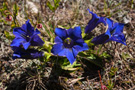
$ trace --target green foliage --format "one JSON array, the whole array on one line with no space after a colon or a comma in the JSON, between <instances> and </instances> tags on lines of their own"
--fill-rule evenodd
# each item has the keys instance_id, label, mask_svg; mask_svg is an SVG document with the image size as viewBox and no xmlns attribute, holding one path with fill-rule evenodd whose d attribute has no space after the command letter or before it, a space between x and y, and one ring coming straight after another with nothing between
<instances>
[{"instance_id":1,"label":"green foliage","mask_svg":"<svg viewBox=\"0 0 135 90\"><path fill-rule=\"evenodd\" d=\"M46 5L50 8L49 9L53 11L54 12L59 6L59 4L60 0L54 0L53 4L54 2L54 6L52 5L50 1L47 1Z\"/></svg>"},{"instance_id":2,"label":"green foliage","mask_svg":"<svg viewBox=\"0 0 135 90\"><path fill-rule=\"evenodd\" d=\"M7 39L12 40L16 37L12 35L10 35L10 33L8 31L4 31L4 33Z\"/></svg>"},{"instance_id":3,"label":"green foliage","mask_svg":"<svg viewBox=\"0 0 135 90\"><path fill-rule=\"evenodd\" d=\"M8 8L8 3L7 2L3 2L3 8L0 9L1 16L0 14L0 16L3 17L7 17L7 15L11 15L11 14ZM8 25L7 21L2 18L0 18L0 22L4 22L4 24Z\"/></svg>"},{"instance_id":4,"label":"green foliage","mask_svg":"<svg viewBox=\"0 0 135 90\"><path fill-rule=\"evenodd\" d=\"M3 19L1 19L0 22L2 22L6 25L8 25L7 21Z\"/></svg>"},{"instance_id":5,"label":"green foliage","mask_svg":"<svg viewBox=\"0 0 135 90\"><path fill-rule=\"evenodd\" d=\"M56 62L60 64L58 65L60 65L62 69L70 71L74 71L78 70L81 65L82 64L78 64L76 61L71 65L67 58L56 58L59 60Z\"/></svg>"},{"instance_id":6,"label":"green foliage","mask_svg":"<svg viewBox=\"0 0 135 90\"><path fill-rule=\"evenodd\" d=\"M90 53L80 52L78 56L79 58L89 61L91 63L95 64L97 66L102 68L102 58L93 53L88 54Z\"/></svg>"},{"instance_id":7,"label":"green foliage","mask_svg":"<svg viewBox=\"0 0 135 90\"><path fill-rule=\"evenodd\" d=\"M3 5L3 10L8 10L8 6L7 2L4 2Z\"/></svg>"},{"instance_id":8,"label":"green foliage","mask_svg":"<svg viewBox=\"0 0 135 90\"><path fill-rule=\"evenodd\" d=\"M7 2L3 2L3 8L0 9L0 12L2 16L7 16L9 13L10 15L10 13L8 9L8 3Z\"/></svg>"},{"instance_id":9,"label":"green foliage","mask_svg":"<svg viewBox=\"0 0 135 90\"><path fill-rule=\"evenodd\" d=\"M42 39L44 42L44 44L41 48L40 46L38 50L40 51L41 50L45 51L44 52L44 58L41 59L44 59L40 61L42 61L46 62L45 63L49 61L51 56L52 56L51 52L52 46L50 43L51 42L46 41L43 39Z\"/></svg>"},{"instance_id":10,"label":"green foliage","mask_svg":"<svg viewBox=\"0 0 135 90\"><path fill-rule=\"evenodd\" d=\"M108 80L108 83L107 88L110 90L112 90L114 86L114 83L110 80Z\"/></svg>"},{"instance_id":11,"label":"green foliage","mask_svg":"<svg viewBox=\"0 0 135 90\"><path fill-rule=\"evenodd\" d=\"M94 38L92 38L88 40L85 40L85 44L86 42L89 47L95 46L94 45L92 42L91 44L91 40Z\"/></svg>"},{"instance_id":12,"label":"green foliage","mask_svg":"<svg viewBox=\"0 0 135 90\"><path fill-rule=\"evenodd\" d=\"M103 62L102 61L106 59L110 58L110 56L107 52L103 51L101 51L103 46L101 45L98 46L100 47L96 50L94 50L93 46L94 48L94 44L90 42L92 41L91 40L94 38L90 38L92 39L85 40L85 44L86 42L89 47L89 50L85 52L80 52L78 55L78 57L86 60L94 64L99 67L103 68ZM88 37L86 35L85 34L84 38ZM82 34L83 36L84 31Z\"/></svg>"},{"instance_id":13,"label":"green foliage","mask_svg":"<svg viewBox=\"0 0 135 90\"><path fill-rule=\"evenodd\" d=\"M16 17L18 14L19 8L17 4L15 3L13 6L13 12Z\"/></svg>"},{"instance_id":14,"label":"green foliage","mask_svg":"<svg viewBox=\"0 0 135 90\"><path fill-rule=\"evenodd\" d=\"M122 55L121 55L124 60L127 60L125 59L130 58L130 55L126 53L122 52Z\"/></svg>"},{"instance_id":15,"label":"green foliage","mask_svg":"<svg viewBox=\"0 0 135 90\"><path fill-rule=\"evenodd\" d=\"M13 28L17 27L16 26L16 25L13 21L11 24L11 29L13 32Z\"/></svg>"},{"instance_id":16,"label":"green foliage","mask_svg":"<svg viewBox=\"0 0 135 90\"><path fill-rule=\"evenodd\" d=\"M82 64L77 64L77 62L74 62L73 65L69 64L65 62L64 62L62 66L61 67L62 69L72 71L78 70L81 65Z\"/></svg>"},{"instance_id":17,"label":"green foliage","mask_svg":"<svg viewBox=\"0 0 135 90\"><path fill-rule=\"evenodd\" d=\"M134 0L130 0L130 5L129 5L132 10L135 6Z\"/></svg>"},{"instance_id":18,"label":"green foliage","mask_svg":"<svg viewBox=\"0 0 135 90\"><path fill-rule=\"evenodd\" d=\"M44 27L47 34L48 34L48 38L49 37L51 42L52 42L54 37L54 33L52 25L50 23L49 29L47 25L45 25L43 21L41 22L43 26Z\"/></svg>"},{"instance_id":19,"label":"green foliage","mask_svg":"<svg viewBox=\"0 0 135 90\"><path fill-rule=\"evenodd\" d=\"M15 3L13 6L13 18L15 26L17 27L16 18L16 17L18 14L19 8L17 4Z\"/></svg>"},{"instance_id":20,"label":"green foliage","mask_svg":"<svg viewBox=\"0 0 135 90\"><path fill-rule=\"evenodd\" d=\"M102 47L104 46L100 45L96 46L96 49L94 48L95 46L91 41L93 38L88 38L91 36L87 36L84 32L85 27L81 27L82 31L82 37L89 47L89 50L83 52L79 52L78 56L76 57L76 61L71 65L67 58L65 57L59 57L51 53L51 50L54 43L55 34L54 32L55 28L54 24L55 22L52 17L50 19L46 18L50 21L43 22L44 19L43 18L39 18L41 19L41 22L45 30L45 36L47 32L47 37L43 37L41 36L45 43L43 46L39 47L38 48L39 51L44 51L44 57L40 58L39 59L40 62L38 63L33 62L31 68L36 68L37 72L35 76L39 79L35 78L33 79L36 80L42 79L39 77L41 73L38 72L38 70L44 74L45 74L47 62L53 62L51 67L50 65L49 68L53 68L54 64L55 65L58 67L60 67L60 69L54 67L58 72L51 70L47 72L51 72L52 75L49 76L49 81L47 81L47 84L50 84L51 79L53 75L52 72L57 74L61 74L59 72L64 73L60 71L61 69L65 70L69 72L73 72L80 69L82 65L80 63L87 61L86 64L90 65L89 66L94 64L94 70L96 71L95 67L100 67L100 69L103 68L105 60L111 57L107 52L102 50ZM2 17L6 17L7 15L11 15L13 18L13 22L10 23L11 28L11 32L15 27L19 27L18 20L17 22L16 16L18 15L19 9L17 3L14 4L11 10L12 11L13 9L13 12L10 12L8 3L6 2L3 3L3 8L0 9L0 11L2 18L0 18L0 22L3 22L4 24L9 25L9 23ZM120 9L114 9L116 8L122 4L121 2L117 4L113 5L113 0L104 0L104 12L106 16L110 17L117 13L121 11ZM107 80L107 86L109 90L112 90L114 86L114 82L112 80L114 76L116 76L118 69L119 68L112 67L109 73L110 80ZM55 12L58 7L61 0L47 0L47 2L46 4L49 9L54 12ZM15 37L10 32L5 30L4 33L5 37L9 40L13 40ZM74 9L75 13L75 14L73 19L77 19L79 14L79 8L82 8L80 7ZM126 59L131 57L130 56L128 53L122 53L121 57L125 60L128 60ZM73 29L76 24L75 24L71 26L71 22L70 25L62 26L60 26L60 27L68 29L72 27ZM134 8L134 0L131 0L130 3L132 5L128 6L132 9ZM65 79L65 82L69 82L67 77L63 79ZM35 75L30 74L31 78L32 77ZM78 79L82 77L78 75ZM131 83L129 82L125 82L129 84ZM31 23L34 24L35 24L36 27L36 23ZM23 12L26 13L27 13L27 11ZM45 41L45 38L46 38L47 41ZM132 60L135 62L135 59ZM33 83L33 81L31 79L32 83ZM85 13L81 13L84 14L85 16ZM15 67L19 67L19 64L18 66ZM89 86L90 88L92 87L90 86ZM40 17L35 17L38 18ZM80 86L82 83L81 81L81 83ZM48 17L50 17L49 15ZM97 77L96 75L95 77ZM28 78L27 80L29 80ZM133 83L135 83L134 81ZM28 19L28 16L27 17ZM61 79L61 76L60 77ZM91 77L90 78L91 80ZM36 82L37 84L37 81Z\"/></svg>"},{"instance_id":21,"label":"green foliage","mask_svg":"<svg viewBox=\"0 0 135 90\"><path fill-rule=\"evenodd\" d=\"M113 77L116 73L118 70L118 68L112 67L110 72L109 73L110 77Z\"/></svg>"},{"instance_id":22,"label":"green foliage","mask_svg":"<svg viewBox=\"0 0 135 90\"><path fill-rule=\"evenodd\" d=\"M106 51L104 52L99 56L105 58L110 58L111 57Z\"/></svg>"},{"instance_id":23,"label":"green foliage","mask_svg":"<svg viewBox=\"0 0 135 90\"><path fill-rule=\"evenodd\" d=\"M44 44L42 48L45 49L50 53L51 53L52 46L50 42L44 40Z\"/></svg>"}]
</instances>

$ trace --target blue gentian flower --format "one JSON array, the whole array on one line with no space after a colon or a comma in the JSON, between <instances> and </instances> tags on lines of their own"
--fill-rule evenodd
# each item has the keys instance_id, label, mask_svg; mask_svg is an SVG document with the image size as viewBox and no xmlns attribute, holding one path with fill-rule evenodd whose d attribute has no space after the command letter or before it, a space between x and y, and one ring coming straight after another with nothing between
<instances>
[{"instance_id":1,"label":"blue gentian flower","mask_svg":"<svg viewBox=\"0 0 135 90\"><path fill-rule=\"evenodd\" d=\"M125 45L126 45L126 41L125 37L123 33L124 24L120 23L116 23L111 20L112 19L106 18L106 22L108 26L107 31L104 33L94 38L93 37L92 43L94 43L96 45L105 43L111 41L115 41L119 43L121 43Z\"/></svg>"},{"instance_id":2,"label":"blue gentian flower","mask_svg":"<svg viewBox=\"0 0 135 90\"><path fill-rule=\"evenodd\" d=\"M96 14L92 12L88 9L89 13L93 14L92 15L92 19L88 22L88 24L85 29L85 33L88 33L92 31L99 23L104 23L102 24L106 25L106 23L104 19L104 17L100 17L96 15Z\"/></svg>"},{"instance_id":3,"label":"blue gentian flower","mask_svg":"<svg viewBox=\"0 0 135 90\"><path fill-rule=\"evenodd\" d=\"M14 59L18 58L27 59L32 59L39 58L44 56L44 53L35 49L29 49L25 50L24 48L18 47L12 47L12 49L14 52L12 58Z\"/></svg>"},{"instance_id":4,"label":"blue gentian flower","mask_svg":"<svg viewBox=\"0 0 135 90\"><path fill-rule=\"evenodd\" d=\"M87 44L86 44L82 38L81 34L82 32L81 33L81 29L78 25L78 27L76 27L73 29L71 28L67 30L66 29L58 28L55 29L55 34L57 35L55 39L55 43L51 51L54 55L65 56L67 57L71 64L73 64L73 63L76 59L77 54L82 51L87 50L89 49Z\"/></svg>"},{"instance_id":5,"label":"blue gentian flower","mask_svg":"<svg viewBox=\"0 0 135 90\"><path fill-rule=\"evenodd\" d=\"M44 43L37 34L39 34L41 33L37 30L39 29L34 30L34 26L33 28L29 22L29 20L27 20L25 25L24 23L22 26L23 27L18 27L13 29L13 33L15 36L15 38L12 42L10 46L20 47L18 46L23 45L24 49L26 50L30 45L33 46L42 46Z\"/></svg>"}]
</instances>

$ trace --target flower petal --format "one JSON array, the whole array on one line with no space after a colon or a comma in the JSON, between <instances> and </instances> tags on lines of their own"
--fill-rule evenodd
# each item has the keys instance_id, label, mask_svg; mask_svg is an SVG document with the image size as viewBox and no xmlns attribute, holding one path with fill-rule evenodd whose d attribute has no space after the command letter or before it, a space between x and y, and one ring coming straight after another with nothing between
<instances>
[{"instance_id":1,"label":"flower petal","mask_svg":"<svg viewBox=\"0 0 135 90\"><path fill-rule=\"evenodd\" d=\"M61 38L58 36L56 36L55 41L55 43L62 43L63 42Z\"/></svg>"},{"instance_id":2,"label":"flower petal","mask_svg":"<svg viewBox=\"0 0 135 90\"><path fill-rule=\"evenodd\" d=\"M111 19L107 18L106 17L106 22L108 26L108 28L112 28L113 27L113 23L114 23Z\"/></svg>"},{"instance_id":3,"label":"flower petal","mask_svg":"<svg viewBox=\"0 0 135 90\"><path fill-rule=\"evenodd\" d=\"M82 38L81 34L82 32L81 31L81 27L79 26L77 27L75 27L73 33L76 37L81 38Z\"/></svg>"},{"instance_id":4,"label":"flower petal","mask_svg":"<svg viewBox=\"0 0 135 90\"><path fill-rule=\"evenodd\" d=\"M81 34L82 32L81 31L81 27L79 25L78 27L74 27L74 29L71 28L67 30L67 32L68 36L72 38L73 39L82 38Z\"/></svg>"},{"instance_id":5,"label":"flower petal","mask_svg":"<svg viewBox=\"0 0 135 90\"><path fill-rule=\"evenodd\" d=\"M113 27L114 29L113 24L114 23L111 19L107 18L106 17L106 21L108 28L107 26L107 30L105 34L109 36L110 39L111 37L111 35L114 31Z\"/></svg>"},{"instance_id":6,"label":"flower petal","mask_svg":"<svg viewBox=\"0 0 135 90\"><path fill-rule=\"evenodd\" d=\"M25 30L21 29L23 28L18 27L13 29L13 33L15 36L16 37L24 38L25 39L26 38L26 34Z\"/></svg>"},{"instance_id":7,"label":"flower petal","mask_svg":"<svg viewBox=\"0 0 135 90\"><path fill-rule=\"evenodd\" d=\"M54 44L54 46L52 48L51 52L55 55L56 55L64 49L63 43L58 43L60 44ZM62 55L61 54L61 56L62 56Z\"/></svg>"},{"instance_id":8,"label":"flower petal","mask_svg":"<svg viewBox=\"0 0 135 90\"><path fill-rule=\"evenodd\" d=\"M55 34L61 38L63 39L67 37L67 33L65 29L59 28L55 28Z\"/></svg>"},{"instance_id":9,"label":"flower petal","mask_svg":"<svg viewBox=\"0 0 135 90\"><path fill-rule=\"evenodd\" d=\"M26 24L23 24L21 28L23 29L21 30L25 30L23 31L27 32L27 28Z\"/></svg>"},{"instance_id":10,"label":"flower petal","mask_svg":"<svg viewBox=\"0 0 135 90\"><path fill-rule=\"evenodd\" d=\"M27 59L33 59L38 58L44 56L44 53L40 51L33 49L29 49L25 50L25 49L18 47L19 48L16 47L11 48L14 50L14 53L12 58L14 59L18 58Z\"/></svg>"},{"instance_id":11,"label":"flower petal","mask_svg":"<svg viewBox=\"0 0 135 90\"><path fill-rule=\"evenodd\" d=\"M30 21L29 18L26 22L27 29L27 33L30 37L31 36L34 34L34 26L33 28L29 22Z\"/></svg>"},{"instance_id":12,"label":"flower petal","mask_svg":"<svg viewBox=\"0 0 135 90\"><path fill-rule=\"evenodd\" d=\"M17 37L19 38L15 38L12 42L10 46L14 46L18 47L22 44L21 43L25 41L25 39L21 38Z\"/></svg>"},{"instance_id":13,"label":"flower petal","mask_svg":"<svg viewBox=\"0 0 135 90\"><path fill-rule=\"evenodd\" d=\"M81 45L75 45L73 48L75 49L79 52L86 50L90 49L89 48L87 44L85 43L83 43L81 47Z\"/></svg>"},{"instance_id":14,"label":"flower petal","mask_svg":"<svg viewBox=\"0 0 135 90\"><path fill-rule=\"evenodd\" d=\"M85 29L85 33L88 33L92 31L99 23L104 23L102 24L106 25L105 18L103 17L99 17L88 9L89 13L93 14L92 15L92 19L88 22L88 24Z\"/></svg>"},{"instance_id":15,"label":"flower petal","mask_svg":"<svg viewBox=\"0 0 135 90\"><path fill-rule=\"evenodd\" d=\"M81 45L85 42L84 41L83 39L79 39L75 40L76 43L80 45Z\"/></svg>"},{"instance_id":16,"label":"flower petal","mask_svg":"<svg viewBox=\"0 0 135 90\"><path fill-rule=\"evenodd\" d=\"M38 58L44 56L44 53L40 51L32 51L32 49L30 54L32 58Z\"/></svg>"},{"instance_id":17,"label":"flower petal","mask_svg":"<svg viewBox=\"0 0 135 90\"><path fill-rule=\"evenodd\" d=\"M112 23L114 22L110 19L106 18L106 21L108 25L108 28L106 33L109 37L109 39L104 42L115 41L121 43L125 45L126 45L126 41L125 37L123 33L124 24L120 23Z\"/></svg>"},{"instance_id":18,"label":"flower petal","mask_svg":"<svg viewBox=\"0 0 135 90\"><path fill-rule=\"evenodd\" d=\"M119 43L121 43L125 45L126 45L126 40L124 34L119 35L119 34L116 35L115 33L115 36L113 36L105 42L111 41L115 41Z\"/></svg>"},{"instance_id":19,"label":"flower petal","mask_svg":"<svg viewBox=\"0 0 135 90\"><path fill-rule=\"evenodd\" d=\"M36 34L40 34L40 32L37 28L34 33L34 36Z\"/></svg>"},{"instance_id":20,"label":"flower petal","mask_svg":"<svg viewBox=\"0 0 135 90\"><path fill-rule=\"evenodd\" d=\"M32 46L43 46L44 42L43 41L38 35L35 35L31 38L30 42Z\"/></svg>"},{"instance_id":21,"label":"flower petal","mask_svg":"<svg viewBox=\"0 0 135 90\"><path fill-rule=\"evenodd\" d=\"M58 54L60 56L66 56L67 50L67 48L63 48Z\"/></svg>"},{"instance_id":22,"label":"flower petal","mask_svg":"<svg viewBox=\"0 0 135 90\"><path fill-rule=\"evenodd\" d=\"M76 57L75 57L73 52L72 49L67 49L66 56L71 64L73 64L73 63L76 59Z\"/></svg>"},{"instance_id":23,"label":"flower petal","mask_svg":"<svg viewBox=\"0 0 135 90\"><path fill-rule=\"evenodd\" d=\"M23 46L25 50L28 49L29 45L30 47L30 42L29 42L22 43Z\"/></svg>"},{"instance_id":24,"label":"flower petal","mask_svg":"<svg viewBox=\"0 0 135 90\"><path fill-rule=\"evenodd\" d=\"M74 57L76 57L79 52L79 51L73 48L72 49Z\"/></svg>"},{"instance_id":25,"label":"flower petal","mask_svg":"<svg viewBox=\"0 0 135 90\"><path fill-rule=\"evenodd\" d=\"M123 32L124 24L120 23L115 23L114 26L115 28L116 26L114 34L117 34L115 33L120 34Z\"/></svg>"},{"instance_id":26,"label":"flower petal","mask_svg":"<svg viewBox=\"0 0 135 90\"><path fill-rule=\"evenodd\" d=\"M105 34L102 34L92 39L94 40L90 41L96 45L105 43L107 39L108 41L109 37L109 36L104 33Z\"/></svg>"},{"instance_id":27,"label":"flower petal","mask_svg":"<svg viewBox=\"0 0 135 90\"><path fill-rule=\"evenodd\" d=\"M16 58L20 58L22 57L18 54L13 54L12 59L15 60Z\"/></svg>"}]
</instances>

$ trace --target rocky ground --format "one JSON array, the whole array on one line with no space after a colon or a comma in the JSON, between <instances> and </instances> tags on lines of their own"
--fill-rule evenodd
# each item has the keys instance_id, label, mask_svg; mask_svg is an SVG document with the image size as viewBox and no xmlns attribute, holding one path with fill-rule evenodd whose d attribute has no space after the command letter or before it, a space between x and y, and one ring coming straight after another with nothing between
<instances>
[{"instance_id":1,"label":"rocky ground","mask_svg":"<svg viewBox=\"0 0 135 90\"><path fill-rule=\"evenodd\" d=\"M135 0L61 0L58 8L54 12L49 9L46 4L47 0L7 0L3 1L0 1L0 8L3 8L2 5L5 1L8 6L8 10L13 14L13 6L16 2L19 8L18 13L16 19L21 27L29 17L33 22L33 26L37 24L37 20L44 23L48 29L55 29L55 27L71 27L79 25L85 27L91 18L91 16L87 10L88 8L95 13L100 16L104 16L110 18L116 22L125 23L124 32L126 39L127 46L114 42L109 42L102 46L101 52L106 51L111 57L111 58L104 60L104 67L102 68L96 66L92 64L86 64L89 62L78 61L82 65L77 70L73 72L64 70L58 65L53 63L53 59L47 62L46 66L42 70L37 69L37 65L42 65L42 62L36 59L32 60L19 59L13 60L12 57L13 52L10 46L11 40L6 37L5 32L6 31L13 35L12 32L11 22L10 21L6 24L2 21L0 23L0 90L40 90L101 90L101 85L98 70L100 70L101 78L102 83L107 86L108 90L135 90L135 32ZM105 32L105 28L101 23L96 29L92 31L92 35L96 36L100 34ZM41 31L41 36L46 40L48 40L48 36L43 28ZM5 16L0 15L0 20L1 20L5 20ZM94 49L96 50L101 46L95 46ZM50 1L53 6L53 0L50 0ZM48 25L51 23L52 26ZM50 34L53 36L53 33ZM34 63L35 65L33 65L33 61Z\"/></svg>"}]
</instances>

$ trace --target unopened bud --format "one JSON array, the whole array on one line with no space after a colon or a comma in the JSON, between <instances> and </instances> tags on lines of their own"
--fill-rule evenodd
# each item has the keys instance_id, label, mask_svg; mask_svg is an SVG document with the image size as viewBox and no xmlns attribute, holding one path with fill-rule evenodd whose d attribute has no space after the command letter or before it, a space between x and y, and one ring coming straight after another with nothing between
<instances>
[{"instance_id":1,"label":"unopened bud","mask_svg":"<svg viewBox=\"0 0 135 90\"><path fill-rule=\"evenodd\" d=\"M12 21L12 16L10 15L9 14L6 18L7 21Z\"/></svg>"},{"instance_id":2,"label":"unopened bud","mask_svg":"<svg viewBox=\"0 0 135 90\"><path fill-rule=\"evenodd\" d=\"M42 24L37 24L37 28L40 29L42 28Z\"/></svg>"}]
</instances>

